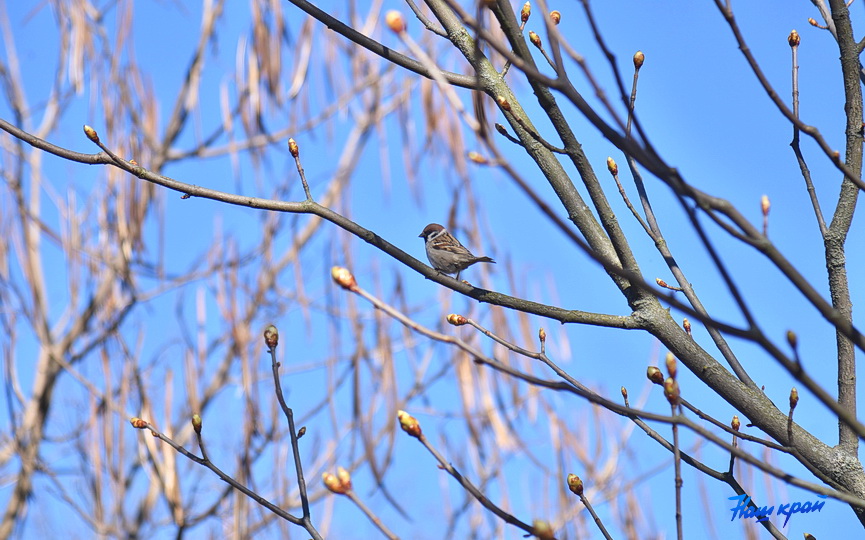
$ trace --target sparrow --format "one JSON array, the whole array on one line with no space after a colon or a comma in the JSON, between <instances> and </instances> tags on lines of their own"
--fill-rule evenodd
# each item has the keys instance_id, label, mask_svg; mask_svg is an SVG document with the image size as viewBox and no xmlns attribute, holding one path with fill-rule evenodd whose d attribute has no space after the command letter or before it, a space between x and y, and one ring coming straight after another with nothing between
<instances>
[{"instance_id":1,"label":"sparrow","mask_svg":"<svg viewBox=\"0 0 865 540\"><path fill-rule=\"evenodd\" d=\"M478 262L495 263L493 259L485 256L479 257L475 256L457 240L441 224L431 223L425 227L419 237L424 239L427 257L432 267L438 271L447 274L456 274L458 279L461 271Z\"/></svg>"}]
</instances>

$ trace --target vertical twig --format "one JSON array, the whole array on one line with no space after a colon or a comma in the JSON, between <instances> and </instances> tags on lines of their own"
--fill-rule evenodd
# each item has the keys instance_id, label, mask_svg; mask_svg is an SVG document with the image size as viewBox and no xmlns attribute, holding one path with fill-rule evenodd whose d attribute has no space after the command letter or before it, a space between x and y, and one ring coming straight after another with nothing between
<instances>
[{"instance_id":1,"label":"vertical twig","mask_svg":"<svg viewBox=\"0 0 865 540\"><path fill-rule=\"evenodd\" d=\"M322 538L311 522L309 503L299 449L298 436L295 426L292 409L286 404L282 390L279 374L280 363L276 360L276 348L278 344L278 333L275 326L269 325L264 332L265 339L271 358L276 397L288 421L290 439L297 477L297 482L302 508L302 516L301 520L305 529L317 540L321 540Z\"/></svg>"}]
</instances>

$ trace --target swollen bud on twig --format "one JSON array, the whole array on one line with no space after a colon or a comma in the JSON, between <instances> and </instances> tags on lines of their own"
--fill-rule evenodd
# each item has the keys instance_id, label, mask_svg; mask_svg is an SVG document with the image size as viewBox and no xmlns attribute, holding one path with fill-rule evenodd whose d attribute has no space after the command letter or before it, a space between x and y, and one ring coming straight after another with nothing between
<instances>
[{"instance_id":1,"label":"swollen bud on twig","mask_svg":"<svg viewBox=\"0 0 865 540\"><path fill-rule=\"evenodd\" d=\"M269 349L274 349L278 344L278 331L276 327L271 324L266 327L263 334L265 342Z\"/></svg>"},{"instance_id":2,"label":"swollen bud on twig","mask_svg":"<svg viewBox=\"0 0 865 540\"><path fill-rule=\"evenodd\" d=\"M623 386L622 385L620 390L623 397L626 401L628 398L628 392L626 388L626 387Z\"/></svg>"},{"instance_id":3,"label":"swollen bud on twig","mask_svg":"<svg viewBox=\"0 0 865 540\"><path fill-rule=\"evenodd\" d=\"M95 129L88 125L83 125L83 129L88 139L95 143L99 143L100 141L99 137Z\"/></svg>"},{"instance_id":4,"label":"swollen bud on twig","mask_svg":"<svg viewBox=\"0 0 865 540\"><path fill-rule=\"evenodd\" d=\"M808 22L813 26L822 29L828 29L828 27L820 24L814 19L809 17Z\"/></svg>"},{"instance_id":5,"label":"swollen bud on twig","mask_svg":"<svg viewBox=\"0 0 865 540\"><path fill-rule=\"evenodd\" d=\"M475 151L471 151L466 155L471 161L477 164L484 165L488 164L489 160L484 156Z\"/></svg>"},{"instance_id":6,"label":"swollen bud on twig","mask_svg":"<svg viewBox=\"0 0 865 540\"><path fill-rule=\"evenodd\" d=\"M533 529L532 534L540 540L555 540L555 538L552 527L547 521L539 519L535 519L533 522Z\"/></svg>"},{"instance_id":7,"label":"swollen bud on twig","mask_svg":"<svg viewBox=\"0 0 865 540\"><path fill-rule=\"evenodd\" d=\"M322 475L322 480L326 488L332 492L336 494L345 494L346 490L342 484L336 476L329 472L323 472Z\"/></svg>"},{"instance_id":8,"label":"swollen bud on twig","mask_svg":"<svg viewBox=\"0 0 865 540\"><path fill-rule=\"evenodd\" d=\"M761 210L764 217L768 216L771 204L769 199L767 195L762 195L761 200Z\"/></svg>"},{"instance_id":9,"label":"swollen bud on twig","mask_svg":"<svg viewBox=\"0 0 865 540\"><path fill-rule=\"evenodd\" d=\"M677 375L677 362L675 356L669 351L666 356L665 361L668 372L669 377L675 379Z\"/></svg>"},{"instance_id":10,"label":"swollen bud on twig","mask_svg":"<svg viewBox=\"0 0 865 540\"><path fill-rule=\"evenodd\" d=\"M290 153L294 158L298 158L299 156L299 148L296 142L293 138L289 138L288 142L288 146Z\"/></svg>"},{"instance_id":11,"label":"swollen bud on twig","mask_svg":"<svg viewBox=\"0 0 865 540\"><path fill-rule=\"evenodd\" d=\"M420 438L422 431L418 421L413 417L404 411L400 409L397 413L398 420L402 429L408 434L416 438Z\"/></svg>"},{"instance_id":12,"label":"swollen bud on twig","mask_svg":"<svg viewBox=\"0 0 865 540\"><path fill-rule=\"evenodd\" d=\"M529 37L530 41L535 47L540 48L541 46L541 40L538 34L533 31L529 31Z\"/></svg>"},{"instance_id":13,"label":"swollen bud on twig","mask_svg":"<svg viewBox=\"0 0 865 540\"><path fill-rule=\"evenodd\" d=\"M679 399L680 395L679 386L675 379L668 377L664 382L664 392L665 396L670 404L675 407L679 404Z\"/></svg>"},{"instance_id":14,"label":"swollen bud on twig","mask_svg":"<svg viewBox=\"0 0 865 540\"><path fill-rule=\"evenodd\" d=\"M454 326L461 326L467 324L468 320L464 316L457 314L449 314L446 319L448 323Z\"/></svg>"},{"instance_id":15,"label":"swollen bud on twig","mask_svg":"<svg viewBox=\"0 0 865 540\"><path fill-rule=\"evenodd\" d=\"M638 70L641 68L645 60L645 54L641 51L637 51L633 57L633 61L635 69Z\"/></svg>"},{"instance_id":16,"label":"swollen bud on twig","mask_svg":"<svg viewBox=\"0 0 865 540\"><path fill-rule=\"evenodd\" d=\"M540 328L538 333L539 339L541 343L545 343L546 339L546 332L544 328Z\"/></svg>"},{"instance_id":17,"label":"swollen bud on twig","mask_svg":"<svg viewBox=\"0 0 865 540\"><path fill-rule=\"evenodd\" d=\"M790 47L797 47L800 43L800 37L798 33L794 28L789 35L788 38L788 43Z\"/></svg>"},{"instance_id":18,"label":"swollen bud on twig","mask_svg":"<svg viewBox=\"0 0 865 540\"><path fill-rule=\"evenodd\" d=\"M570 491L579 496L583 494L584 487L582 481L578 475L572 474L568 474L567 481L568 487Z\"/></svg>"},{"instance_id":19,"label":"swollen bud on twig","mask_svg":"<svg viewBox=\"0 0 865 540\"><path fill-rule=\"evenodd\" d=\"M683 327L689 336L692 336L691 324L688 318L683 318Z\"/></svg>"},{"instance_id":20,"label":"swollen bud on twig","mask_svg":"<svg viewBox=\"0 0 865 540\"><path fill-rule=\"evenodd\" d=\"M731 426L733 430L738 431L739 431L740 427L740 421L738 415L734 415L731 422Z\"/></svg>"},{"instance_id":21,"label":"swollen bud on twig","mask_svg":"<svg viewBox=\"0 0 865 540\"><path fill-rule=\"evenodd\" d=\"M133 427L137 429L145 429L147 426L147 422L142 419L138 417L134 417L130 419L130 422Z\"/></svg>"},{"instance_id":22,"label":"swollen bud on twig","mask_svg":"<svg viewBox=\"0 0 865 540\"><path fill-rule=\"evenodd\" d=\"M504 135L508 135L506 128L501 124L499 123L495 123L494 126L497 131L501 134Z\"/></svg>"},{"instance_id":23,"label":"swollen bud on twig","mask_svg":"<svg viewBox=\"0 0 865 540\"><path fill-rule=\"evenodd\" d=\"M794 410L799 400L798 390L793 386L790 393L789 401L791 412Z\"/></svg>"},{"instance_id":24,"label":"swollen bud on twig","mask_svg":"<svg viewBox=\"0 0 865 540\"><path fill-rule=\"evenodd\" d=\"M307 430L306 426L302 426L298 431L297 434L297 438L298 440L304 436Z\"/></svg>"},{"instance_id":25,"label":"swollen bud on twig","mask_svg":"<svg viewBox=\"0 0 865 540\"><path fill-rule=\"evenodd\" d=\"M668 284L664 280L660 278L656 278L655 280L656 282L660 287L679 292L683 291L682 287L678 287L672 286Z\"/></svg>"},{"instance_id":26,"label":"swollen bud on twig","mask_svg":"<svg viewBox=\"0 0 865 540\"><path fill-rule=\"evenodd\" d=\"M523 25L529 20L531 13L531 5L528 1L522 6L521 13L521 21Z\"/></svg>"},{"instance_id":27,"label":"swollen bud on twig","mask_svg":"<svg viewBox=\"0 0 865 540\"><path fill-rule=\"evenodd\" d=\"M348 269L343 267L335 266L331 270L331 276L335 283L344 289L351 291L354 291L357 287L357 283L354 277Z\"/></svg>"},{"instance_id":28,"label":"swollen bud on twig","mask_svg":"<svg viewBox=\"0 0 865 540\"><path fill-rule=\"evenodd\" d=\"M497 104L499 105L502 110L510 112L511 111L511 107L509 103L505 97L501 96L497 96L496 99Z\"/></svg>"},{"instance_id":29,"label":"swollen bud on twig","mask_svg":"<svg viewBox=\"0 0 865 540\"><path fill-rule=\"evenodd\" d=\"M663 375L661 371L658 367L654 366L648 366L647 371L647 378L652 382L659 385L663 385L664 381Z\"/></svg>"},{"instance_id":30,"label":"swollen bud on twig","mask_svg":"<svg viewBox=\"0 0 865 540\"><path fill-rule=\"evenodd\" d=\"M786 337L789 345L795 350L797 347L798 342L797 335L796 333L791 330L787 330Z\"/></svg>"},{"instance_id":31,"label":"swollen bud on twig","mask_svg":"<svg viewBox=\"0 0 865 540\"><path fill-rule=\"evenodd\" d=\"M560 23L561 19L561 13L556 10L552 10L549 15L554 24L558 25Z\"/></svg>"},{"instance_id":32,"label":"swollen bud on twig","mask_svg":"<svg viewBox=\"0 0 865 540\"><path fill-rule=\"evenodd\" d=\"M337 469L337 477L341 485L348 491L352 489L352 485L350 473L343 467L339 466Z\"/></svg>"},{"instance_id":33,"label":"swollen bud on twig","mask_svg":"<svg viewBox=\"0 0 865 540\"><path fill-rule=\"evenodd\" d=\"M194 414L192 418L192 425L194 430L196 434L200 434L202 429L202 419L199 414Z\"/></svg>"},{"instance_id":34,"label":"swollen bud on twig","mask_svg":"<svg viewBox=\"0 0 865 540\"><path fill-rule=\"evenodd\" d=\"M406 31L406 27L405 20L400 12L395 10L387 11L385 18L385 22L389 29L395 33L400 34Z\"/></svg>"},{"instance_id":35,"label":"swollen bud on twig","mask_svg":"<svg viewBox=\"0 0 865 540\"><path fill-rule=\"evenodd\" d=\"M618 168L616 163L612 157L608 157L606 163L607 163L607 167L610 173L614 176L618 174Z\"/></svg>"}]
</instances>

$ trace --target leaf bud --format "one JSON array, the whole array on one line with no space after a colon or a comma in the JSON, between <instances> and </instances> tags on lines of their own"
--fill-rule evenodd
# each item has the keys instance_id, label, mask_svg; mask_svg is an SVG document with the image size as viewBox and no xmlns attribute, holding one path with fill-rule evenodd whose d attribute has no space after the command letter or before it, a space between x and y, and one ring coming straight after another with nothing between
<instances>
[{"instance_id":1,"label":"leaf bud","mask_svg":"<svg viewBox=\"0 0 865 540\"><path fill-rule=\"evenodd\" d=\"M347 268L336 266L331 268L331 276L335 283L344 289L351 291L357 290L357 283L353 275Z\"/></svg>"},{"instance_id":2,"label":"leaf bud","mask_svg":"<svg viewBox=\"0 0 865 540\"><path fill-rule=\"evenodd\" d=\"M408 434L416 438L420 438L422 434L421 428L417 419L400 409L397 413L398 420L402 429Z\"/></svg>"},{"instance_id":3,"label":"leaf bud","mask_svg":"<svg viewBox=\"0 0 865 540\"><path fill-rule=\"evenodd\" d=\"M399 34L405 32L406 28L405 20L403 16L399 11L391 10L386 13L385 18L385 23L392 32Z\"/></svg>"}]
</instances>

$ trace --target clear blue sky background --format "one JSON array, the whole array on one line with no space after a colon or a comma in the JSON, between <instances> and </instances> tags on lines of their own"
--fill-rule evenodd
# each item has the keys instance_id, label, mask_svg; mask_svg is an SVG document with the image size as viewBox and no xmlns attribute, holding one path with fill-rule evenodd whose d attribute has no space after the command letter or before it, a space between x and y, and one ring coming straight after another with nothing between
<instances>
[{"instance_id":1,"label":"clear blue sky background","mask_svg":"<svg viewBox=\"0 0 865 540\"><path fill-rule=\"evenodd\" d=\"M759 224L761 195L772 199L770 236L805 275L828 297L821 239L789 142L793 131L757 84L716 7L710 2L598 1L593 6L609 47L616 53L624 80L630 81L631 56L637 49L646 52L637 104L640 121L660 154L698 188L729 200ZM503 266L510 264L530 299L576 309L627 315L628 307L598 265L576 250L537 213L504 175L493 169L476 170L478 196L483 202L482 245L472 247L499 260L492 281L504 293L511 289ZM785 39L792 28L800 31L801 117L817 126L833 147L843 150L844 117L838 51L829 33L809 26L806 18L819 16L810 1L735 2L736 14L748 42L777 91L790 102L790 50ZM423 200L418 204L405 180L398 127L394 118L368 141L361 165L352 180L352 219L424 261L420 231L428 222L445 220L455 179L439 156L431 155L413 170L423 187ZM712 236L768 335L782 343L785 330L797 331L804 363L819 381L834 391L834 337L828 326L761 257L714 230ZM549 328L558 361L588 385L616 400L623 385L636 397L645 391L645 367L664 353L649 335L575 326L560 330L555 323L534 318L534 325ZM135 6L135 50L168 114L188 60L199 18L199 6L142 1ZM242 246L260 231L261 216L255 211L199 200L183 201L175 193L165 194L166 255L170 269L187 269L218 229L229 231ZM668 189L651 177L646 180L668 242L712 315L739 325L742 319ZM51 12L17 1L3 2L34 108L53 78L55 32ZM192 184L252 194L274 174L281 178L295 174L283 145L268 151L269 168L256 172L245 159L236 177L225 159L196 161L169 167L164 173ZM685 537L702 538L710 528L721 538L738 537L754 523L730 522L729 488L704 479L685 466ZM443 294L440 287L395 264L356 239L354 269L363 287L380 271L384 288L400 277L424 324L440 325L439 303L446 297L462 310L471 304ZM603 165L608 155L617 159L626 182L624 158L574 113L574 127L590 160L609 187L608 193L625 229L630 232L645 276L673 281L663 261L620 201ZM213 107L225 72L234 68L236 36L248 27L247 3L230 3L218 56L208 60L199 125L206 134L220 121ZM430 491L429 514L437 516L441 473L412 440L400 441L392 492ZM347 132L345 116L332 128L298 136L313 193L320 193L332 174ZM830 499L821 513L793 517L784 532L792 539L807 531L819 538L837 538L843 533L862 530L848 506ZM105 133L86 86L50 141L83 152L96 151L80 132L82 124L92 124L109 144L124 134ZM613 79L575 2L550 6L563 12L562 31L578 51L585 54L594 73L614 99ZM758 348L733 340L742 363L782 410L793 382ZM668 468L635 488L660 535L674 536L672 479ZM283 342L303 343L313 362L333 353L320 345L327 335L321 325L308 332L298 307L287 313L262 313L262 327L271 320L282 328ZM62 196L70 189L85 197L99 186L102 171L45 157L51 187ZM807 138L802 143L828 220L841 177ZM404 538L441 538L443 525L417 509L413 524L401 520L376 493L370 501ZM803 390L796 418L801 425L831 445L837 442L837 426L829 413ZM319 243L320 262L304 269L308 294L322 298L334 294L327 272L331 264L341 262L337 246ZM687 373L680 382L686 398L724 421L735 412ZM333 538L373 537L373 529L344 501L337 501ZM172 317L179 298L172 293L135 317L150 335L177 331L172 323L163 328L159 316ZM847 245L854 306L862 306L862 226L858 219ZM643 471L670 461L669 455L637 431L629 438L629 451L639 456ZM815 495L788 487L767 495L758 481L760 505L815 500ZM289 386L291 398L302 404L323 373L298 374ZM512 146L509 152L532 184L551 202L554 197L537 171ZM45 532L35 523L41 514L67 515L63 505L35 508L23 536L36 539ZM592 410L576 398L562 398L562 411L573 409L575 428ZM33 344L25 334L18 356L22 377L29 383L26 367ZM403 4L387 1L385 9L401 9L409 19L409 33L418 38L423 31ZM179 337L168 351L143 349L146 362L183 351ZM708 447L700 452L710 465L725 470L728 458ZM669 411L659 391L653 389L645 407L658 412ZM296 33L306 16L285 3L291 30ZM442 408L454 389L438 385L430 396ZM538 508L515 505L515 514L528 521L542 513ZM511 488L533 490L532 480L513 472ZM82 538L91 534L83 524L71 519L69 535ZM223 400L227 419L241 400L230 392ZM532 96L523 83L514 88L530 112ZM582 91L595 102L577 67L569 70ZM197 135L186 131L177 146L190 148ZM386 45L403 50L393 35L378 32ZM812 479L799 467L773 456L800 477ZM711 505L709 515L700 499L703 482ZM695 337L711 351L705 331L695 328ZM272 117L272 129L282 129L288 119ZM0 486L0 501L5 503L12 486ZM0 116L8 120L8 103L0 99ZM63 299L62 270L54 292ZM484 306L470 307L485 323ZM612 510L601 501L597 508L603 517ZM0 405L0 417L9 418L5 399ZM362 473L355 485L372 485ZM862 5L853 4L854 26ZM333 4L332 12L340 16L346 8ZM517 529L508 529L509 538L521 537ZM289 198L301 199L299 184ZM318 36L328 32L316 22ZM629 424L615 416L614 425ZM306 84L321 84L314 76Z\"/></svg>"}]
</instances>

